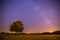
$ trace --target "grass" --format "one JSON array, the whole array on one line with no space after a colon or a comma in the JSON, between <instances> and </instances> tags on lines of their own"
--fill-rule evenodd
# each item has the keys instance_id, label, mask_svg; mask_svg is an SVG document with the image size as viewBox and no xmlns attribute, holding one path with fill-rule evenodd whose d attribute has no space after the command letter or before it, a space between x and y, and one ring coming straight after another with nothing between
<instances>
[{"instance_id":1,"label":"grass","mask_svg":"<svg viewBox=\"0 0 60 40\"><path fill-rule=\"evenodd\" d=\"M58 35L54 34L48 35L39 35L35 34L37 35L29 34L0 34L0 40L60 40L60 34Z\"/></svg>"}]
</instances>

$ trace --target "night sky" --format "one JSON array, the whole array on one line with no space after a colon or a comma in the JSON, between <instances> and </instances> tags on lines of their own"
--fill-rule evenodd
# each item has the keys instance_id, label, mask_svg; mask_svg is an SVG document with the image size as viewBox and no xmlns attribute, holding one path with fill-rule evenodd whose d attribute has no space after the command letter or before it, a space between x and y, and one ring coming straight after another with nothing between
<instances>
[{"instance_id":1,"label":"night sky","mask_svg":"<svg viewBox=\"0 0 60 40\"><path fill-rule=\"evenodd\" d=\"M1 2L0 9L0 32L9 32L9 28L10 26L13 22L18 20L22 21L22 22L24 25L24 32L34 32L32 33L41 32L52 32L53 31L60 30L59 27L60 29L60 24L59 26L60 20L59 21L60 17L59 19L60 14L59 16L60 10L60 1L58 0L5 0L7 1L1 0L3 1L0 1Z\"/></svg>"}]
</instances>

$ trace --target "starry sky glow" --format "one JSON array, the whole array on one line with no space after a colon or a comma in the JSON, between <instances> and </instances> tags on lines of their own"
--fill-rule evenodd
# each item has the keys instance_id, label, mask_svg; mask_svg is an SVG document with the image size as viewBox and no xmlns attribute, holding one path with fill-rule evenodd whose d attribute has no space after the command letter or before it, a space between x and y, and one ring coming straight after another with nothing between
<instances>
[{"instance_id":1,"label":"starry sky glow","mask_svg":"<svg viewBox=\"0 0 60 40\"><path fill-rule=\"evenodd\" d=\"M0 9L1 7L0 18L0 31L3 31L8 32L9 30L10 23L11 25L14 21L19 20L21 20L23 22L25 30L24 28L24 32L34 32L32 33L39 32L47 32L52 31L59 30L60 24L59 26L60 21L59 23L59 17L60 15L58 15L60 12L59 10L60 6L59 8L60 2L60 1L56 0L10 0L6 1L1 1L1 5Z\"/></svg>"}]
</instances>

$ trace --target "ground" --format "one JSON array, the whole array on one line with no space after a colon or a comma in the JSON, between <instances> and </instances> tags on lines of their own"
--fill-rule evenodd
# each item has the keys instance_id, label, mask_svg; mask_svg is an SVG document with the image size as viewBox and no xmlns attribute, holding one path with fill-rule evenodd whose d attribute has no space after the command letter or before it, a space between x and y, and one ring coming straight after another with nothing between
<instances>
[{"instance_id":1,"label":"ground","mask_svg":"<svg viewBox=\"0 0 60 40\"><path fill-rule=\"evenodd\" d=\"M60 40L60 34L58 35L54 34L48 35L41 35L33 34L35 35L29 34L6 34L2 33L4 34L0 34L0 40Z\"/></svg>"}]
</instances>

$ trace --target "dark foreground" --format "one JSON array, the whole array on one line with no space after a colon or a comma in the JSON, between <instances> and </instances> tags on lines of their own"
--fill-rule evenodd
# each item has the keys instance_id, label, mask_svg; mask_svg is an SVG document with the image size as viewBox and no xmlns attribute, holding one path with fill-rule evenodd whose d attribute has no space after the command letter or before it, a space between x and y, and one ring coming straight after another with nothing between
<instances>
[{"instance_id":1,"label":"dark foreground","mask_svg":"<svg viewBox=\"0 0 60 40\"><path fill-rule=\"evenodd\" d=\"M27 34L29 35L23 34L0 34L0 40L60 40L60 34L58 35L54 34L46 35L35 35Z\"/></svg>"}]
</instances>

